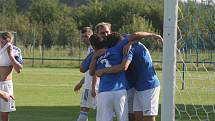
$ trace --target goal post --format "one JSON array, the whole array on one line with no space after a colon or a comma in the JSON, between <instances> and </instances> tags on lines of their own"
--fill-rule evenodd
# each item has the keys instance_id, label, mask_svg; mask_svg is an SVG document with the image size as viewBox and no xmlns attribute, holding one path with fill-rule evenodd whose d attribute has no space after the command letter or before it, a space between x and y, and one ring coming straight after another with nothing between
<instances>
[{"instance_id":1,"label":"goal post","mask_svg":"<svg viewBox=\"0 0 215 121\"><path fill-rule=\"evenodd\" d=\"M212 57L215 56L215 25L214 21L215 17L215 4L206 1L211 1L209 0L204 0L207 2L192 0L187 1L185 0L164 0L164 29L163 37L164 35L163 54L163 67L162 92L161 117L161 121L213 121L215 118L215 101L214 103L215 95L215 59ZM183 87L181 90L181 84Z\"/></svg>"},{"instance_id":2,"label":"goal post","mask_svg":"<svg viewBox=\"0 0 215 121\"><path fill-rule=\"evenodd\" d=\"M175 95L175 91L176 71L176 58L177 32L177 20L178 10L177 12L178 4L178 0L164 0L164 22L163 35L164 39L163 48L163 63L162 67L163 73L163 83L162 90L163 90L161 110L161 121L175 121L175 99L174 101Z\"/></svg>"}]
</instances>

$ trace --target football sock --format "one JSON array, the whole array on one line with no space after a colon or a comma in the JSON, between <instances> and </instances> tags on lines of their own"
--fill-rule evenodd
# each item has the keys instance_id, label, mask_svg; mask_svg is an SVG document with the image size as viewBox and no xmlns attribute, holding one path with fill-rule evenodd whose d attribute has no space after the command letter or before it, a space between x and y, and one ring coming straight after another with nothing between
<instances>
[{"instance_id":1,"label":"football sock","mask_svg":"<svg viewBox=\"0 0 215 121\"><path fill-rule=\"evenodd\" d=\"M81 111L79 116L77 120L78 121L88 121L88 112L85 112Z\"/></svg>"}]
</instances>

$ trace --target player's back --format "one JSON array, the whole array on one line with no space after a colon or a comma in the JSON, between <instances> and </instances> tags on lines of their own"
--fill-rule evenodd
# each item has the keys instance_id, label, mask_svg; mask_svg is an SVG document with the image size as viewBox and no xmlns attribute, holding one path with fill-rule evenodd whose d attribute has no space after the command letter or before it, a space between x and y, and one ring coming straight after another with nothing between
<instances>
[{"instance_id":1,"label":"player's back","mask_svg":"<svg viewBox=\"0 0 215 121\"><path fill-rule=\"evenodd\" d=\"M101 69L108 67L109 67L120 64L122 62L123 56L122 50L123 50L124 45L128 43L128 38L126 37L118 43L117 44L117 45L113 47L106 50L105 54L98 58L96 68L96 70ZM110 74L105 74L100 77L99 92L110 91L114 91L119 90L126 89L126 83L125 72L118 72L120 73Z\"/></svg>"},{"instance_id":2,"label":"player's back","mask_svg":"<svg viewBox=\"0 0 215 121\"><path fill-rule=\"evenodd\" d=\"M152 59L148 50L142 43L139 42L135 44L132 47L131 51L133 55L132 61L130 65L129 66L128 70L126 72L126 77L129 83L133 85L134 85L137 90L145 90L153 88L160 85L158 84L160 84L155 71L153 64Z\"/></svg>"}]
</instances>

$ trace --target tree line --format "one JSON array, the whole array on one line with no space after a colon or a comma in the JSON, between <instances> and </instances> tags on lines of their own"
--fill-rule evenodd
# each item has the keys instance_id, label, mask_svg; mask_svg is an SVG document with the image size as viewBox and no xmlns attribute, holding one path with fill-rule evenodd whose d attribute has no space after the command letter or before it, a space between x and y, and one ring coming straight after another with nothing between
<instances>
[{"instance_id":1,"label":"tree line","mask_svg":"<svg viewBox=\"0 0 215 121\"><path fill-rule=\"evenodd\" d=\"M47 49L56 46L64 48L74 48L79 46L80 35L79 30L85 26L90 26L93 28L98 23L103 21L112 23L112 31L118 31L122 33L131 33L135 31L147 31L162 34L163 32L163 0L78 0L80 1L74 0L0 0L0 13L1 17L0 22L0 31L10 30L18 32L18 37L17 41L25 47L33 46L38 47L40 46ZM192 2L178 4L183 15L179 13L179 19L183 20L179 22L181 33L185 41L178 44L181 46L191 47L193 43L204 40L209 45L214 42L214 39L209 41L209 36L214 38L215 25L213 20L215 20L215 11L214 6L208 6L206 10L204 5L197 5ZM201 38L195 39L196 35L202 34ZM149 42L147 46L151 46ZM195 18L191 17L195 15ZM200 31L202 33L196 33ZM202 44L197 46L203 46ZM192 42L189 40L192 39Z\"/></svg>"}]
</instances>

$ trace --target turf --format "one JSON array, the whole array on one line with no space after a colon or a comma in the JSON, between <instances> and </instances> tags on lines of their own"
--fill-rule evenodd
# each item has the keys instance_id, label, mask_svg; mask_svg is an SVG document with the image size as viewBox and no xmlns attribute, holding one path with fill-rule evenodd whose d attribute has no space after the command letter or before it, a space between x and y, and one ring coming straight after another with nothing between
<instances>
[{"instance_id":1,"label":"turf","mask_svg":"<svg viewBox=\"0 0 215 121\"><path fill-rule=\"evenodd\" d=\"M73 90L74 85L81 79L83 75L79 72L77 68L36 68L26 67L21 74L14 74L14 89L17 107L17 111L11 113L11 121L75 121L79 114L80 93L75 93ZM201 80L207 80L208 74L206 73L195 73L191 72L193 78L186 74L186 90L176 89L176 121L198 121L199 119L203 120L208 117L211 121L215 119L214 103L215 96L214 90L209 90L214 88L214 82L208 81L210 83L205 83ZM92 110L89 115L89 121L95 121L95 111ZM215 72L210 72L210 79L214 80ZM162 73L159 71L157 71L160 80L162 80ZM180 80L180 71L177 75L177 80ZM177 87L180 87L181 83L180 81L177 81ZM157 119L157 121L160 121L160 110ZM201 78L195 81L194 82L194 78ZM162 99L162 93L161 95L160 103ZM161 106L158 107L161 109ZM201 86L205 88L201 88Z\"/></svg>"}]
</instances>

